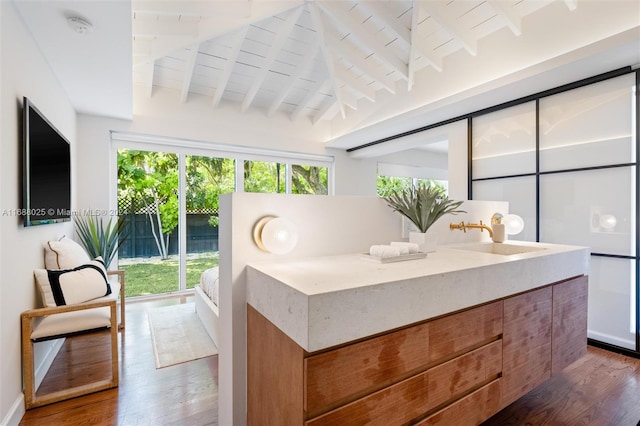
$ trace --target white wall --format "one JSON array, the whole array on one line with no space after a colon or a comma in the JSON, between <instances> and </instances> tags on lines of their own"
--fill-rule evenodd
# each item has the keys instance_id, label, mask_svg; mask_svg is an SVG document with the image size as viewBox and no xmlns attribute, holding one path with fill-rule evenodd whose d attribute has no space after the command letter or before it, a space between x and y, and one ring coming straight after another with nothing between
<instances>
[{"instance_id":1,"label":"white wall","mask_svg":"<svg viewBox=\"0 0 640 426\"><path fill-rule=\"evenodd\" d=\"M20 312L37 306L37 298L32 269L43 268L43 245L46 241L72 232L71 223L55 224L24 228L20 217L12 215L12 211L21 207L21 109L23 96L30 98L38 108L71 142L73 186L77 175L75 168L76 115L67 97L17 13L12 2L2 1L0 5L1 16L0 35L0 92L0 124L1 147L0 168L2 176L0 183L0 273L0 339L2 346L0 368L0 422L14 425L23 413L20 329ZM39 359L52 344L38 345Z\"/></svg>"}]
</instances>

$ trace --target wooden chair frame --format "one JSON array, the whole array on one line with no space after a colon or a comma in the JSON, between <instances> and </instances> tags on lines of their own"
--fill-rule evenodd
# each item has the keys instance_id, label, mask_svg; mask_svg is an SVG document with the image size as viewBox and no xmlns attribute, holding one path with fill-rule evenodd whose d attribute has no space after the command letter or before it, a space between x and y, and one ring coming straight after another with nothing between
<instances>
[{"instance_id":1,"label":"wooden chair frame","mask_svg":"<svg viewBox=\"0 0 640 426\"><path fill-rule=\"evenodd\" d=\"M106 275L117 275L119 280L120 286L120 322L117 329L121 330L124 329L125 325L125 270L108 270Z\"/></svg>"},{"instance_id":2,"label":"wooden chair frame","mask_svg":"<svg viewBox=\"0 0 640 426\"><path fill-rule=\"evenodd\" d=\"M34 309L26 311L21 314L22 337L22 357L24 372L24 380L25 408L29 409L87 394L111 388L117 387L119 382L119 366L117 336L118 332L116 303L115 299L110 301L92 302L54 307ZM111 378L42 395L36 395L33 353L33 342L31 338L33 330L33 322L34 318L90 309L109 306L110 310L111 362ZM105 329L98 330L86 330L87 333L95 331L104 331ZM124 315L121 320L124 326ZM54 337L65 337L65 334Z\"/></svg>"}]
</instances>

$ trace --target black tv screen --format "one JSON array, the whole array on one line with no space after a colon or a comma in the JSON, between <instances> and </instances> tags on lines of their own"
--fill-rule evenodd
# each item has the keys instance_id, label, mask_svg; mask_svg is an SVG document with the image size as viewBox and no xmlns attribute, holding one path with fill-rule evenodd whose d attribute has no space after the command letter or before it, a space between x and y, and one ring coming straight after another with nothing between
<instances>
[{"instance_id":1,"label":"black tv screen","mask_svg":"<svg viewBox=\"0 0 640 426\"><path fill-rule=\"evenodd\" d=\"M69 221L71 216L71 170L70 145L68 141L40 112L25 96L23 104L23 204L21 213L24 218L24 226L38 225Z\"/></svg>"}]
</instances>

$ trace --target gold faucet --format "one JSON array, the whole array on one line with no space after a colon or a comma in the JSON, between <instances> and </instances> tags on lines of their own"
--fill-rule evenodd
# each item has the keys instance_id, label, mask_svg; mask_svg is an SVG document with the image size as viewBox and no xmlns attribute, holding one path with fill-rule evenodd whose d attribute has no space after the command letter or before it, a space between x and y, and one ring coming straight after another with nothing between
<instances>
[{"instance_id":1,"label":"gold faucet","mask_svg":"<svg viewBox=\"0 0 640 426\"><path fill-rule=\"evenodd\" d=\"M458 224L451 223L450 226L450 230L459 229L466 233L466 229L471 228L471 229L476 228L481 230L487 230L491 239L493 239L493 232L490 226L484 225L480 219L480 223L478 224L469 223L465 224L464 221L463 221Z\"/></svg>"}]
</instances>

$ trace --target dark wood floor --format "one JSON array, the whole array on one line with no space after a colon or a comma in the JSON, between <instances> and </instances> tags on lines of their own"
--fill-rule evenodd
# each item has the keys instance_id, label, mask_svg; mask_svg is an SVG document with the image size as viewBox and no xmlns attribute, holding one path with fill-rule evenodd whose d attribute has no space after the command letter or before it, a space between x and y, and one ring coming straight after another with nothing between
<instances>
[{"instance_id":1,"label":"dark wood floor","mask_svg":"<svg viewBox=\"0 0 640 426\"><path fill-rule=\"evenodd\" d=\"M156 370L147 314L148 309L179 303L193 302L193 296L156 299L142 302L127 302L126 307L126 327L124 333L120 332L120 384L117 388L30 410L25 415L20 424L25 426L126 425L217 425L218 377L217 355ZM109 359L96 355L100 353L109 353L108 332L92 335L68 338L40 388L50 390L65 382L61 372L74 367L74 376L83 378L90 377L94 379L100 375L109 376ZM94 360L88 368L76 366L78 358Z\"/></svg>"},{"instance_id":2,"label":"dark wood floor","mask_svg":"<svg viewBox=\"0 0 640 426\"><path fill-rule=\"evenodd\" d=\"M550 379L485 422L482 426L535 425L564 426L595 425L618 426L640 426L640 360L617 354L590 346L586 355L564 370L562 374Z\"/></svg>"},{"instance_id":3,"label":"dark wood floor","mask_svg":"<svg viewBox=\"0 0 640 426\"><path fill-rule=\"evenodd\" d=\"M178 303L184 303L192 299L182 297L161 299L127 304L127 326L120 342L121 363L119 388L31 410L26 413L20 425L28 426L83 425L177 425L184 426L217 425L218 373L217 356L210 357L156 370L146 312L149 308ZM485 422L483 426L530 425L570 426L585 425L636 426L640 420L640 360L627 357L590 346L587 355L569 367L560 375L551 379ZM61 372L75 365L72 356L95 359L90 370L80 370L83 377L104 374L108 367L94 354L106 351L95 350L101 345L108 345L107 334L100 339L80 341L81 338L68 339L45 380L43 387L62 382Z\"/></svg>"}]
</instances>

